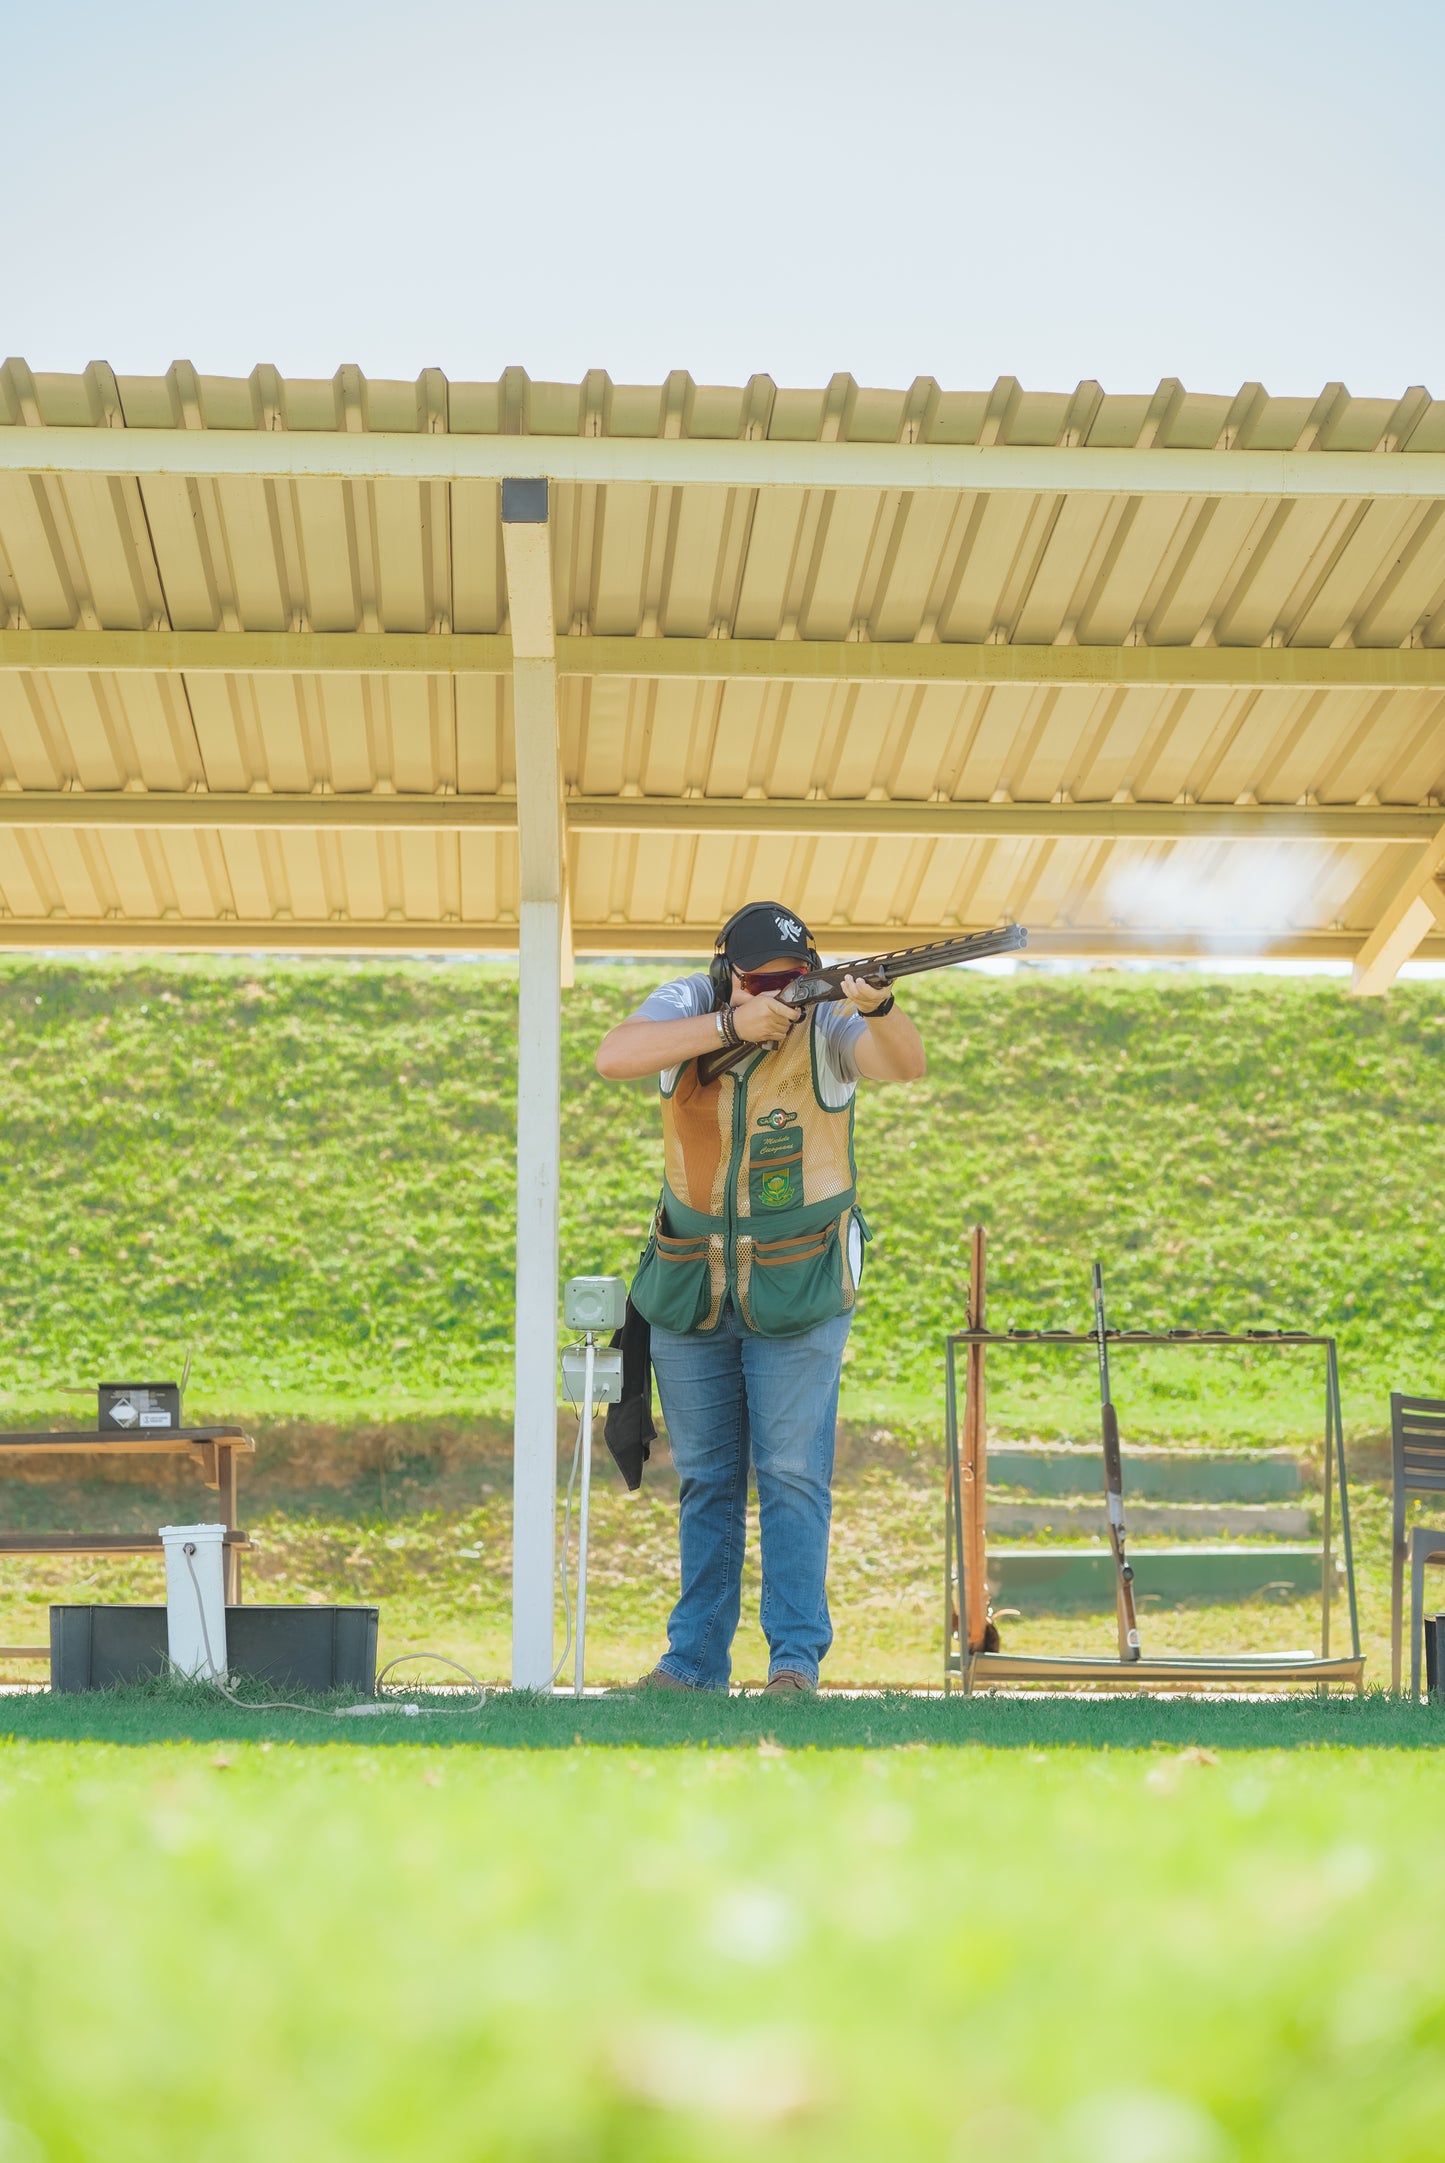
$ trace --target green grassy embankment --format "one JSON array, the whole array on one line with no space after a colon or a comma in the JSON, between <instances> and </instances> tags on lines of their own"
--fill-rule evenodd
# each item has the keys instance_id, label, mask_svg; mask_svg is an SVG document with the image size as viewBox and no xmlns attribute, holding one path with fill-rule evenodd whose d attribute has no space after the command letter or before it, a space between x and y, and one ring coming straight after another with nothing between
<instances>
[{"instance_id":1,"label":"green grassy embankment","mask_svg":"<svg viewBox=\"0 0 1445 2163\"><path fill-rule=\"evenodd\" d=\"M5 1425L88 1414L58 1387L136 1371L174 1373L193 1344L192 1412L251 1420L263 1449L244 1477L251 1597L383 1601L385 1651L432 1645L495 1677L506 1670L514 974L497 966L11 961L1 964L0 1377ZM846 1374L833 1577L838 1680L912 1683L937 1674L939 1349L960 1310L966 1229L977 1217L991 1229L991 1312L997 1323L1083 1324L1090 1257L1103 1255L1117 1324L1310 1324L1339 1333L1347 1425L1356 1439L1380 1435L1390 1386L1445 1390L1445 1266L1437 1203L1445 1167L1445 994L1428 984L1361 1005L1333 983L1100 974L925 980L907 993L929 1041L930 1075L917 1089L863 1093L858 1116L862 1193L876 1237ZM656 972L591 967L566 1002L564 1265L568 1272L629 1267L657 1180L656 1117L648 1090L602 1084L591 1049ZM1114 1379L1127 1434L1190 1442L1313 1441L1319 1430L1316 1370L1306 1354L1121 1354ZM592 1673L616 1679L651 1663L672 1592L674 1517L665 1466L633 1505L602 1479L594 1522ZM0 1522L124 1527L204 1506L195 1478L134 1465L65 1489L5 1477ZM994 1359L989 1413L996 1432L1094 1436L1093 1369L1087 1352ZM50 1599L158 1598L154 1563L11 1561L0 1584L0 1644L41 1641ZM1309 1644L1309 1613L1268 1604L1147 1618L1152 1650ZM1385 1629L1379 1495L1361 1492L1362 1594L1375 1676ZM1107 1615L1013 1625L1015 1649L1108 1649ZM759 1673L761 1644L745 1625L738 1673Z\"/></svg>"},{"instance_id":2,"label":"green grassy embankment","mask_svg":"<svg viewBox=\"0 0 1445 2163\"><path fill-rule=\"evenodd\" d=\"M79 1413L57 1390L139 1366L172 1370L194 1345L196 1411L345 1423L505 1416L509 1393L515 979L504 966L10 961L0 964L1 1221L0 1386L15 1412ZM1088 1263L1102 1254L1118 1326L1311 1325L1340 1335L1348 1424L1378 1431L1391 1384L1445 1385L1445 1252L1438 1233L1445 1168L1445 997L1436 985L1398 987L1387 1002L1353 1002L1338 983L1099 974L924 979L906 994L930 1047L929 1079L910 1090L864 1091L858 1119L862 1198L877 1235L846 1376L846 1411L859 1418L935 1423L942 1334L959 1318L966 1226L990 1226L993 1319L1050 1326L1086 1324ZM604 1084L591 1069L595 1042L660 972L585 965L565 1010L563 1265L567 1272L630 1266L658 1179L655 1107L646 1087ZM1312 1433L1316 1398L1302 1358L1254 1352L1232 1366L1220 1355L1170 1353L1120 1372L1117 1393L1135 1431L1245 1438ZM1088 1356L993 1385L999 1419L1048 1431L1092 1430Z\"/></svg>"},{"instance_id":3,"label":"green grassy embankment","mask_svg":"<svg viewBox=\"0 0 1445 2163\"><path fill-rule=\"evenodd\" d=\"M221 1744L141 1750L17 1743L0 1749L0 1844L23 1859L0 1910L0 2091L6 2156L134 2163L201 2153L212 2163L490 2163L490 2159L588 2157L603 2163L874 2163L875 2158L1008 2158L1010 2163L1358 2163L1436 2163L1445 2098L1445 1999L1436 1923L1445 1892L1434 1764L1412 1754L1004 1751L800 1752L779 1710L775 1735L748 1749L515 1751Z\"/></svg>"}]
</instances>

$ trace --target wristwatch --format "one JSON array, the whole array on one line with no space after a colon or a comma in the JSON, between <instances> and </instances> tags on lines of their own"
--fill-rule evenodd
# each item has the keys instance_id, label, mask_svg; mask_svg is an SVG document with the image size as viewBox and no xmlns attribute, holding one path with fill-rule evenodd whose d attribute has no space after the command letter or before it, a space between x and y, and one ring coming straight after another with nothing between
<instances>
[{"instance_id":1,"label":"wristwatch","mask_svg":"<svg viewBox=\"0 0 1445 2163\"><path fill-rule=\"evenodd\" d=\"M896 1002L895 995L890 992L884 1002L861 1017L866 1021L871 1021L885 1016L893 1010Z\"/></svg>"}]
</instances>

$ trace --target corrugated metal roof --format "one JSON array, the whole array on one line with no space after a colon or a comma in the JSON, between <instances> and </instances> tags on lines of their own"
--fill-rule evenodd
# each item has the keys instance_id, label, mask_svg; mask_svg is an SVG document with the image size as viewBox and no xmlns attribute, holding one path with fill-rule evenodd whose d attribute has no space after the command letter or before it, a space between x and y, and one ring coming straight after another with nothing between
<instances>
[{"instance_id":1,"label":"corrugated metal roof","mask_svg":"<svg viewBox=\"0 0 1445 2163\"><path fill-rule=\"evenodd\" d=\"M1296 951L1351 953L1379 917L1403 860L1397 843L1375 839L1132 838L1127 832L943 837L828 832L829 804L1438 806L1445 795L1445 679L1410 687L785 682L569 675L559 684L566 788L577 800L797 805L793 834L574 830L569 842L572 921L580 950L696 949L748 891L783 889L835 949L879 934L1017 919L1061 951L1276 941ZM1297 496L567 483L553 490L554 605L559 639L636 638L1180 649L1445 651L1445 494ZM15 798L30 791L503 799L513 794L510 687L506 675L55 672L0 669L0 941L94 937L349 944L506 944L517 920L516 838L508 830L422 831L66 828L17 823ZM979 393L867 390L838 377L823 391L702 387L677 374L660 386L534 384L514 370L494 384L372 383L349 367L330 382L207 378L180 364L165 377L35 376L13 360L0 369L0 425L23 428L367 432L791 443L945 444L1194 451L1445 454L1445 400L1358 400L1332 385L1316 401L1192 395L1167 382L1151 397L1025 393L1011 381ZM12 630L501 633L508 629L497 482L0 472L0 617Z\"/></svg>"}]
</instances>

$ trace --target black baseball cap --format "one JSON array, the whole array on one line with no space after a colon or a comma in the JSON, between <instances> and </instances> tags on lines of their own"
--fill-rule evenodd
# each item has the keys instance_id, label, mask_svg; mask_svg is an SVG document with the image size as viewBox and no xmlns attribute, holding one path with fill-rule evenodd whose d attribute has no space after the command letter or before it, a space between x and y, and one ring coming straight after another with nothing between
<instances>
[{"instance_id":1,"label":"black baseball cap","mask_svg":"<svg viewBox=\"0 0 1445 2163\"><path fill-rule=\"evenodd\" d=\"M799 916L777 902L759 902L740 910L727 928L723 948L727 962L742 973L751 970L779 957L795 954L800 961L806 961L813 942L810 932Z\"/></svg>"}]
</instances>

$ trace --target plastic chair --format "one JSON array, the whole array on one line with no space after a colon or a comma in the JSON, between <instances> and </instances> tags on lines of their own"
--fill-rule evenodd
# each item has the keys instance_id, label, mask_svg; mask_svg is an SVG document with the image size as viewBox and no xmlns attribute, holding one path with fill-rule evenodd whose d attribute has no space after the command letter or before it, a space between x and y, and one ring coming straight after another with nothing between
<instances>
[{"instance_id":1,"label":"plastic chair","mask_svg":"<svg viewBox=\"0 0 1445 2163\"><path fill-rule=\"evenodd\" d=\"M1403 1579L1407 1553L1411 1571L1411 1695L1419 1697L1424 1601L1424 1568L1432 1562L1445 1563L1445 1526L1417 1527L1407 1534L1405 1520L1408 1497L1430 1493L1445 1494L1445 1401L1391 1394L1393 1488L1392 1599L1392 1688L1398 1692L1401 1681Z\"/></svg>"}]
</instances>

